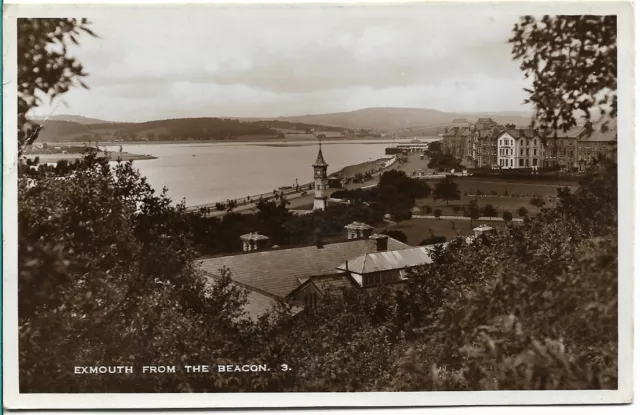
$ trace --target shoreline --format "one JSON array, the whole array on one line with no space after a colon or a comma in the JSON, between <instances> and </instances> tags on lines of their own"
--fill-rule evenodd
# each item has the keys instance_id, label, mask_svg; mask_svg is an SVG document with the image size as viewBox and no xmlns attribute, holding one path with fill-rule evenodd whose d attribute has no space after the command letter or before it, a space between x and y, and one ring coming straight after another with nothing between
<instances>
[{"instance_id":1,"label":"shoreline","mask_svg":"<svg viewBox=\"0 0 640 415\"><path fill-rule=\"evenodd\" d=\"M174 140L152 141L132 141L120 142L110 141L76 142L48 142L46 144L62 146L68 145L107 146L142 145L174 144L225 144L229 145L240 144L250 144L260 146L287 147L292 146L300 146L317 145L318 139L269 139L262 138L258 139L217 140ZM335 139L328 138L321 141L325 144L387 144L391 145L395 142L411 141L411 137L386 138L358 137L357 138ZM439 137L421 137L420 140L425 141L438 141Z\"/></svg>"},{"instance_id":2,"label":"shoreline","mask_svg":"<svg viewBox=\"0 0 640 415\"><path fill-rule=\"evenodd\" d=\"M56 163L59 161L74 161L82 159L85 155L82 153L65 154L53 153L45 153L41 154L35 153L31 153L23 156L29 159L39 158L40 163ZM101 151L97 153L98 157L105 157L108 153L111 157L111 161L117 161L119 160L124 161L145 160L158 159L155 156L135 154L126 152L107 152Z\"/></svg>"},{"instance_id":3,"label":"shoreline","mask_svg":"<svg viewBox=\"0 0 640 415\"><path fill-rule=\"evenodd\" d=\"M370 160L357 164L346 166L338 171L329 175L328 178L351 177L358 173L363 173L373 169L382 161L394 160L392 163L374 173L371 179L365 182L348 184L342 189L351 189L370 186L377 181L378 175L387 170L391 169L396 163L395 157L391 156L389 157L382 157L375 160ZM290 203L288 207L291 210L296 210L302 207L313 204L313 182L300 184L298 192L293 189L282 190L277 192L278 195L283 194ZM273 200L275 197L273 191L248 196L249 200L245 198L227 199L238 203L238 206L232 210L232 212L241 213L253 210L256 206L256 202L261 196L263 200ZM226 210L219 211L215 210L216 203L226 203L227 200L219 200L213 202L187 206L187 211L196 211L209 208L212 211L206 216L220 216L226 214ZM342 190L339 188L331 188L329 191Z\"/></svg>"}]
</instances>

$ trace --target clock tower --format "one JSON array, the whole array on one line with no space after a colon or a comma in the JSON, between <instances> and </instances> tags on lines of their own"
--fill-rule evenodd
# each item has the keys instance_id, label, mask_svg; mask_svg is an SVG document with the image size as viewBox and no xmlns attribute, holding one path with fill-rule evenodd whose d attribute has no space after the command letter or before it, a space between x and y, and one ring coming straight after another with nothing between
<instances>
[{"instance_id":1,"label":"clock tower","mask_svg":"<svg viewBox=\"0 0 640 415\"><path fill-rule=\"evenodd\" d=\"M316 161L313 165L314 171L314 203L313 210L323 210L327 207L328 201L328 197L327 193L328 189L328 184L327 169L328 165L324 159L321 147L321 142L319 142L319 149Z\"/></svg>"}]
</instances>

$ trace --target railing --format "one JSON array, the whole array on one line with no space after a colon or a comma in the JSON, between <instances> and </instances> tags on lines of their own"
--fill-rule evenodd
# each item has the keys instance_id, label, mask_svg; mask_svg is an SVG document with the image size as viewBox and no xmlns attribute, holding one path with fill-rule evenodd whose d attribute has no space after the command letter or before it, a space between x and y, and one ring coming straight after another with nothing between
<instances>
[{"instance_id":1,"label":"railing","mask_svg":"<svg viewBox=\"0 0 640 415\"><path fill-rule=\"evenodd\" d=\"M205 208L211 208L216 209L216 205L221 204L225 206L225 210L229 206L229 202L235 206L233 207L238 207L247 205L258 202L260 200L269 200L279 198L281 194L284 196L313 190L313 183L308 183L297 186L299 188L293 187L283 190L276 190L259 194L250 195L247 197L231 199L221 200L204 204L194 205L187 207L187 211L196 211Z\"/></svg>"}]
</instances>

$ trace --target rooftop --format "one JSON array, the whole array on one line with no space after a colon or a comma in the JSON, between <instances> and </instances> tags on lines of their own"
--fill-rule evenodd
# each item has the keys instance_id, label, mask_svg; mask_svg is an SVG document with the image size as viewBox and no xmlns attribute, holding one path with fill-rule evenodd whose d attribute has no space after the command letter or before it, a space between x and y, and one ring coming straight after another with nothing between
<instances>
[{"instance_id":1,"label":"rooftop","mask_svg":"<svg viewBox=\"0 0 640 415\"><path fill-rule=\"evenodd\" d=\"M371 251L370 241L366 239L356 239L348 241L326 244L321 248L314 246L309 246L285 249L260 251L204 259L200 260L201 269L212 275L219 275L220 269L224 267L230 269L232 279L244 285L256 288L267 293L280 297L285 297L300 285L298 278L305 278L337 274L339 272L336 268L339 264ZM393 250L407 249L409 245L388 237L388 249Z\"/></svg>"},{"instance_id":2,"label":"rooftop","mask_svg":"<svg viewBox=\"0 0 640 415\"><path fill-rule=\"evenodd\" d=\"M431 256L436 245L418 247L389 251L368 253L349 260L337 267L339 270L362 274L390 270L408 268L433 262ZM441 245L446 246L446 244Z\"/></svg>"},{"instance_id":3,"label":"rooftop","mask_svg":"<svg viewBox=\"0 0 640 415\"><path fill-rule=\"evenodd\" d=\"M324 159L322 152L321 144L319 144L319 149L317 158L313 165L315 167L329 166L328 165Z\"/></svg>"},{"instance_id":4,"label":"rooftop","mask_svg":"<svg viewBox=\"0 0 640 415\"><path fill-rule=\"evenodd\" d=\"M247 294L246 303L241 307L246 316L255 321L256 321L262 316L273 309L280 301L277 297L266 294L239 284L237 285L245 290ZM204 274L208 285L214 284L215 280L214 276ZM295 314L299 313L303 308L298 306L294 306L291 311Z\"/></svg>"},{"instance_id":5,"label":"rooftop","mask_svg":"<svg viewBox=\"0 0 640 415\"><path fill-rule=\"evenodd\" d=\"M373 227L367 224L362 222L355 221L345 226L344 228L352 230L357 229L362 229L364 230L373 229Z\"/></svg>"}]
</instances>

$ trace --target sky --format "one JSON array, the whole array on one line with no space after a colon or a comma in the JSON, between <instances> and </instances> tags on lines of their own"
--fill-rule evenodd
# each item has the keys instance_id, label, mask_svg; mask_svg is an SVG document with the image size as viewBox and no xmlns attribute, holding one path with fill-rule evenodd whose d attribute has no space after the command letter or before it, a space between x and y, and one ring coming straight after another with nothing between
<instances>
[{"instance_id":1,"label":"sky","mask_svg":"<svg viewBox=\"0 0 640 415\"><path fill-rule=\"evenodd\" d=\"M518 16L486 5L432 5L339 7L335 6L295 6L159 7L116 7L78 11L78 17L89 17L91 28L99 37L80 36L80 46L70 48L70 54L79 60L90 75L83 80L91 89L74 88L63 97L34 111L34 115L73 114L113 121L144 121L157 119L191 117L272 117L349 111L370 107L397 107L428 108L451 112L527 111L529 107L523 105L527 84L507 41Z\"/></svg>"}]
</instances>

